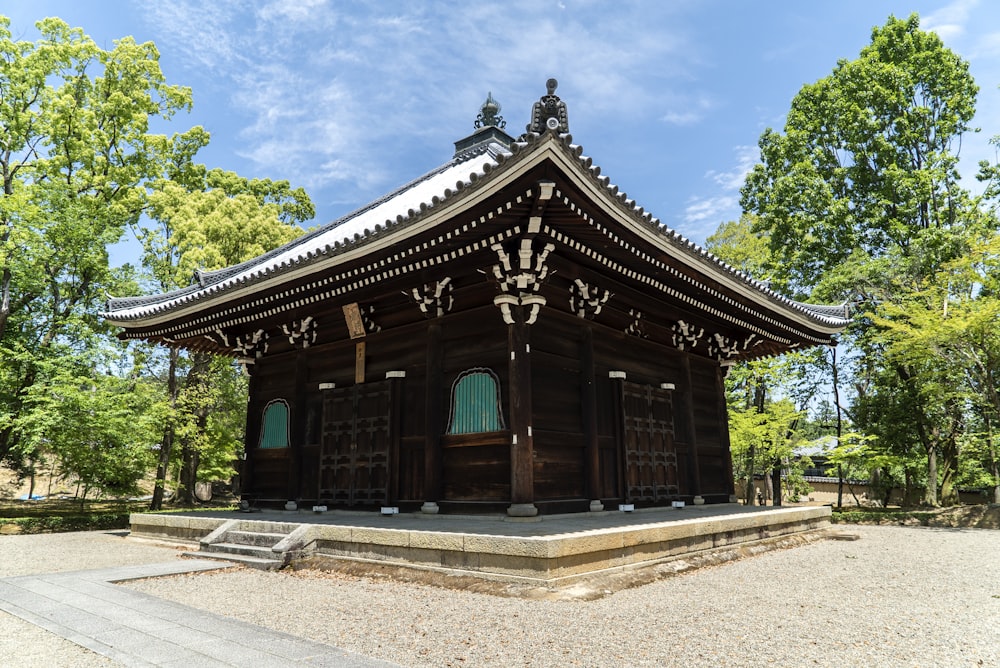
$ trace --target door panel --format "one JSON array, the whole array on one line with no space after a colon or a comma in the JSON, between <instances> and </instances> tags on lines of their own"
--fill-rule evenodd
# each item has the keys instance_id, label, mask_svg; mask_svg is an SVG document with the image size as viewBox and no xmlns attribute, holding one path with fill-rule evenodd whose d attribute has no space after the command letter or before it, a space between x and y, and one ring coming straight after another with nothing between
<instances>
[{"instance_id":1,"label":"door panel","mask_svg":"<svg viewBox=\"0 0 1000 668\"><path fill-rule=\"evenodd\" d=\"M391 431L391 384L387 381L325 391L323 406L323 432L320 461L319 499L345 505L387 505L389 501L389 473L393 435Z\"/></svg>"},{"instance_id":2,"label":"door panel","mask_svg":"<svg viewBox=\"0 0 1000 668\"><path fill-rule=\"evenodd\" d=\"M673 445L672 391L631 383L625 381L622 385L623 427L626 487L626 496L629 501L654 503L675 499L679 494L676 452Z\"/></svg>"}]
</instances>

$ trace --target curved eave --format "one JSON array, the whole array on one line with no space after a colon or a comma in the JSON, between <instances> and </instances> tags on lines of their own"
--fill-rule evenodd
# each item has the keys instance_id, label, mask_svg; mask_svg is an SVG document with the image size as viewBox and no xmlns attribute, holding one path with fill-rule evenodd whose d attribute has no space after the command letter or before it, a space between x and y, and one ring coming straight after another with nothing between
<instances>
[{"instance_id":1,"label":"curved eave","mask_svg":"<svg viewBox=\"0 0 1000 668\"><path fill-rule=\"evenodd\" d=\"M199 283L165 295L110 300L104 318L110 323L127 328L144 328L185 317L189 313L237 299L257 290L274 288L302 277L389 247L457 215L547 159L552 161L575 186L623 227L680 264L689 267L762 308L824 335L835 335L849 323L845 306L809 305L784 297L667 227L620 191L568 136L548 132L513 145L510 153L494 149L453 161L338 221L251 261L215 272L200 274ZM381 206L389 215L377 224L372 216L363 217ZM444 184L452 178L457 178L453 188Z\"/></svg>"},{"instance_id":2,"label":"curved eave","mask_svg":"<svg viewBox=\"0 0 1000 668\"><path fill-rule=\"evenodd\" d=\"M181 289L157 295L109 299L102 317L110 323L123 327L147 327L178 318L223 301L236 299L250 292L271 287L349 260L360 254L373 252L384 246L428 228L461 210L474 186L483 181L510 154L496 144L482 150L464 154L355 212L254 259L225 269L197 274L198 282Z\"/></svg>"},{"instance_id":3,"label":"curved eave","mask_svg":"<svg viewBox=\"0 0 1000 668\"><path fill-rule=\"evenodd\" d=\"M678 262L694 269L769 311L777 313L799 324L829 335L838 333L850 323L845 305L837 306L812 305L796 301L779 294L753 278L727 264L717 257L673 230L663 225L632 200L606 177L600 175L600 168L592 165L592 160L582 155L582 148L571 143L572 139L568 134L558 138L548 134L544 136L550 144L565 149L551 151L551 155L564 167L563 172L596 202L604 203L603 210L614 214L617 222Z\"/></svg>"}]
</instances>

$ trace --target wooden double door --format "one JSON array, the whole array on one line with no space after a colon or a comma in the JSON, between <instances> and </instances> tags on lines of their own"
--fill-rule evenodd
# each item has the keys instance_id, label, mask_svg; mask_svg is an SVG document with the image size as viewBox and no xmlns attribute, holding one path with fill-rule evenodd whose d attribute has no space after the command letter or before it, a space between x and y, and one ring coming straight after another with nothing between
<instances>
[{"instance_id":1,"label":"wooden double door","mask_svg":"<svg viewBox=\"0 0 1000 668\"><path fill-rule=\"evenodd\" d=\"M349 506L364 506L389 505L394 449L393 408L393 392L392 381L361 384L346 388L324 390L319 473L319 501Z\"/></svg>"},{"instance_id":2,"label":"wooden double door","mask_svg":"<svg viewBox=\"0 0 1000 668\"><path fill-rule=\"evenodd\" d=\"M627 382L623 382L622 389L624 463L626 496L629 502L656 503L676 499L679 493L677 457L674 445L674 426L671 390Z\"/></svg>"}]
</instances>

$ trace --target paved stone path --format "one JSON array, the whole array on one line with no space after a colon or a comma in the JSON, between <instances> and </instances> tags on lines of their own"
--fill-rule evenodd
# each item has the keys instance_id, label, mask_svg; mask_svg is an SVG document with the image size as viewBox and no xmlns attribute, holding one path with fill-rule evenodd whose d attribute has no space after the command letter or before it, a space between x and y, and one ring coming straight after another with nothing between
<instances>
[{"instance_id":1,"label":"paved stone path","mask_svg":"<svg viewBox=\"0 0 1000 668\"><path fill-rule=\"evenodd\" d=\"M259 668L294 666L314 666L360 668L380 668L394 665L348 652L337 648L202 611L114 585L121 581L224 568L218 561L184 560L173 562L94 570L0 578L0 609L127 666L197 666L201 668L248 666Z\"/></svg>"}]
</instances>

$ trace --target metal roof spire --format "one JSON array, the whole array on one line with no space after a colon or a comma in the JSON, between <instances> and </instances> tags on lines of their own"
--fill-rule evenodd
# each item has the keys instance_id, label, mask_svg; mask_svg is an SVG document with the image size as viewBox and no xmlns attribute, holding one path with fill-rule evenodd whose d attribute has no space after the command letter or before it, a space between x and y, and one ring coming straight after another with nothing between
<instances>
[{"instance_id":1,"label":"metal roof spire","mask_svg":"<svg viewBox=\"0 0 1000 668\"><path fill-rule=\"evenodd\" d=\"M502 108L500 104L492 97L492 93L489 92L486 100L482 106L480 112L475 121L474 126L477 129L485 127L496 127L500 129L505 129L506 121L499 114Z\"/></svg>"}]
</instances>

